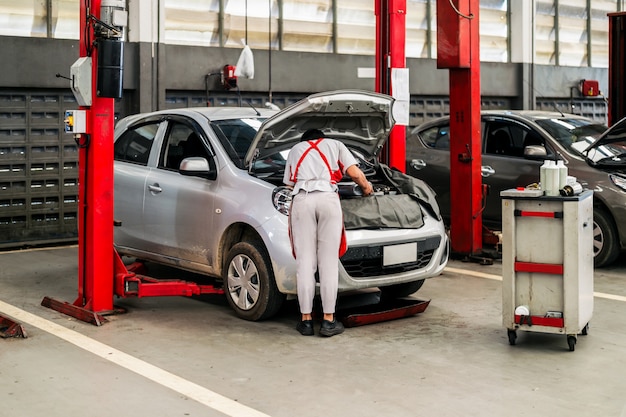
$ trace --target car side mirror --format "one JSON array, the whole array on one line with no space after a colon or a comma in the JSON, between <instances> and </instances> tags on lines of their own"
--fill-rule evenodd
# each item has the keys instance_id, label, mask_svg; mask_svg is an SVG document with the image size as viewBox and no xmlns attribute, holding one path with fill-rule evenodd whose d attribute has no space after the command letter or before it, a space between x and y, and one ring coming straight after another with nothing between
<instances>
[{"instance_id":1,"label":"car side mirror","mask_svg":"<svg viewBox=\"0 0 626 417\"><path fill-rule=\"evenodd\" d=\"M180 164L179 171L181 175L188 176L194 176L199 177L206 178L210 180L215 180L217 176L217 170L214 168L212 168L206 158L200 157L190 157L182 160Z\"/></svg>"},{"instance_id":2,"label":"car side mirror","mask_svg":"<svg viewBox=\"0 0 626 417\"><path fill-rule=\"evenodd\" d=\"M547 155L547 152L545 147L541 145L529 145L524 148L524 157L530 159L544 160Z\"/></svg>"}]
</instances>

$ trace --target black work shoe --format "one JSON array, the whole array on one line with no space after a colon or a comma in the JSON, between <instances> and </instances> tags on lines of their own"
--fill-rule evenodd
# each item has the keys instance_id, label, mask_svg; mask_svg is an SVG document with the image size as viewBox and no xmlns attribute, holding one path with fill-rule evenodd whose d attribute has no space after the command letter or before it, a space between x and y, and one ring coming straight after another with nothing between
<instances>
[{"instance_id":1,"label":"black work shoe","mask_svg":"<svg viewBox=\"0 0 626 417\"><path fill-rule=\"evenodd\" d=\"M300 333L301 335L308 336L314 335L313 322L313 320L304 320L302 321L301 321L297 324L296 328Z\"/></svg>"},{"instance_id":2,"label":"black work shoe","mask_svg":"<svg viewBox=\"0 0 626 417\"><path fill-rule=\"evenodd\" d=\"M344 327L341 322L334 319L332 322L327 320L323 320L320 330L320 334L323 336L329 337L343 333Z\"/></svg>"}]
</instances>

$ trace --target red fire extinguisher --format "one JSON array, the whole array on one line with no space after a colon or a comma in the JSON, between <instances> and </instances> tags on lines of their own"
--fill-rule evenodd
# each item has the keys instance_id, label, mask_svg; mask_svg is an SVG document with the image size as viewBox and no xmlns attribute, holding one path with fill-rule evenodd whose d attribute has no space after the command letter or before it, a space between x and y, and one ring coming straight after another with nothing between
<instances>
[{"instance_id":1,"label":"red fire extinguisher","mask_svg":"<svg viewBox=\"0 0 626 417\"><path fill-rule=\"evenodd\" d=\"M232 89L237 87L237 76L235 75L235 71L236 67L232 65L224 65L222 72L222 84L225 89Z\"/></svg>"}]
</instances>

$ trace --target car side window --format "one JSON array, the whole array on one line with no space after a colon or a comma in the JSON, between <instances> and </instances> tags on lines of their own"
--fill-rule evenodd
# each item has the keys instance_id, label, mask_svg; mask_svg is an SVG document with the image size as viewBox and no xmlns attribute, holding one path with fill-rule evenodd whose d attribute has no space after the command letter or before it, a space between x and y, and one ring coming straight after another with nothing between
<instances>
[{"instance_id":1,"label":"car side window","mask_svg":"<svg viewBox=\"0 0 626 417\"><path fill-rule=\"evenodd\" d=\"M209 160L209 155L199 136L193 128L185 124L177 122L171 122L166 134L161 157L160 156L159 167L171 170L178 171L182 160L189 157L202 157Z\"/></svg>"},{"instance_id":2,"label":"car side window","mask_svg":"<svg viewBox=\"0 0 626 417\"><path fill-rule=\"evenodd\" d=\"M449 125L442 125L440 126L434 126L425 130L420 133L420 137L423 143L427 146L433 148L444 150L449 150L450 144L449 129Z\"/></svg>"},{"instance_id":3,"label":"car side window","mask_svg":"<svg viewBox=\"0 0 626 417\"><path fill-rule=\"evenodd\" d=\"M129 162L143 165L147 165L150 152L159 127L159 122L155 122L134 127L124 132L115 143L114 148L114 160Z\"/></svg>"},{"instance_id":4,"label":"car side window","mask_svg":"<svg viewBox=\"0 0 626 417\"><path fill-rule=\"evenodd\" d=\"M521 126L514 124L498 122L492 122L487 125L487 130L485 138L485 154L515 157L523 157L524 151L524 143L526 138L531 138L533 134L529 131Z\"/></svg>"}]
</instances>

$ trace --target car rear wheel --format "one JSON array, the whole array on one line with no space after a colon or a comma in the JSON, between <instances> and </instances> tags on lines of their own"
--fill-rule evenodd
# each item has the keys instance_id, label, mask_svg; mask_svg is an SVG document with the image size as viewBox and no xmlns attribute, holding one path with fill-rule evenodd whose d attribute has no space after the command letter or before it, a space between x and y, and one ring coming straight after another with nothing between
<instances>
[{"instance_id":1,"label":"car rear wheel","mask_svg":"<svg viewBox=\"0 0 626 417\"><path fill-rule=\"evenodd\" d=\"M610 215L601 209L594 209L593 239L594 261L595 267L600 267L608 265L614 262L620 254L620 249L615 226Z\"/></svg>"},{"instance_id":2,"label":"car rear wheel","mask_svg":"<svg viewBox=\"0 0 626 417\"><path fill-rule=\"evenodd\" d=\"M271 266L264 251L257 249L258 245L253 245L248 242L239 242L232 247L228 253L224 273L225 293L229 304L240 318L247 320L256 321L266 319L276 314L283 304L284 296L278 290L271 273Z\"/></svg>"},{"instance_id":3,"label":"car rear wheel","mask_svg":"<svg viewBox=\"0 0 626 417\"><path fill-rule=\"evenodd\" d=\"M381 302L394 299L408 296L418 291L423 285L425 280L420 280L411 282L393 285L384 287L380 287L381 293Z\"/></svg>"}]
</instances>

